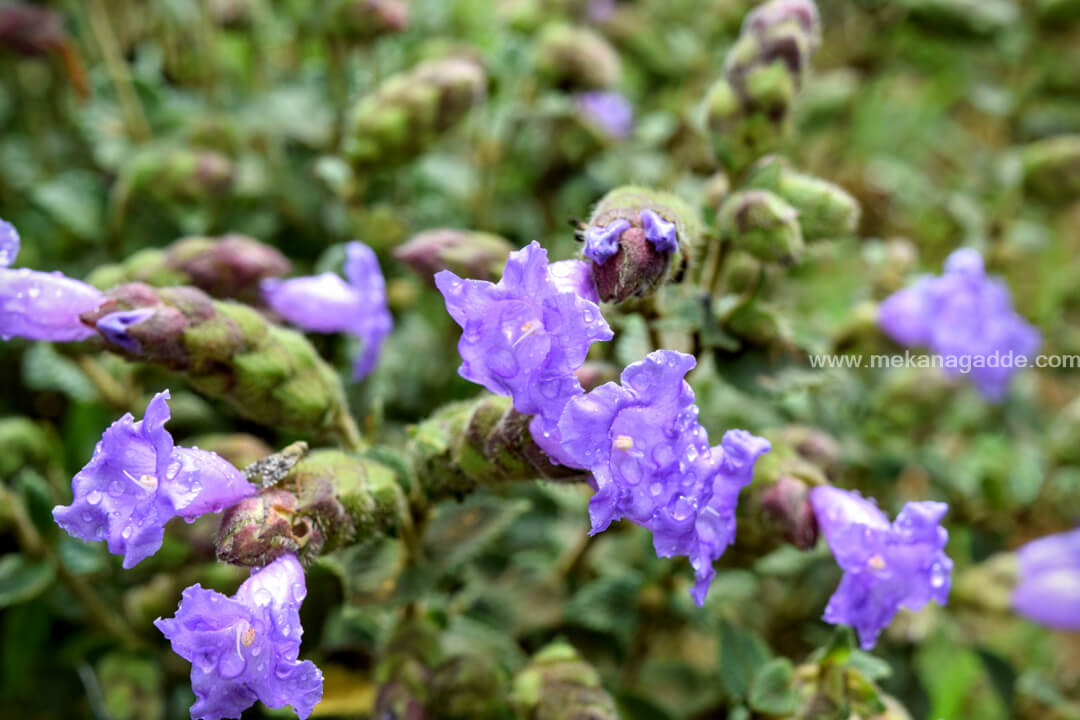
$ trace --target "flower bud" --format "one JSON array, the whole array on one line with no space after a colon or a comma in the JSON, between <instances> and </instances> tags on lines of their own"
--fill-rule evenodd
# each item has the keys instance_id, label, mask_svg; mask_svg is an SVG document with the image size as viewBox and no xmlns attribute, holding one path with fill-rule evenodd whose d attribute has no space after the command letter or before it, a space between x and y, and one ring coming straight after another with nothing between
<instances>
[{"instance_id":1,"label":"flower bud","mask_svg":"<svg viewBox=\"0 0 1080 720\"><path fill-rule=\"evenodd\" d=\"M63 18L59 13L41 6L23 3L0 7L0 47L13 51L25 56L41 56L62 46L68 41Z\"/></svg>"},{"instance_id":2,"label":"flower bud","mask_svg":"<svg viewBox=\"0 0 1080 720\"><path fill-rule=\"evenodd\" d=\"M1073 200L1080 194L1080 135L1061 135L1034 142L1024 147L1022 151L1022 159L1025 187L1029 192L1048 202L1063 203Z\"/></svg>"},{"instance_id":3,"label":"flower bud","mask_svg":"<svg viewBox=\"0 0 1080 720\"><path fill-rule=\"evenodd\" d=\"M491 659L474 653L450 657L435 669L431 679L429 707L440 718L468 720L506 716L504 684L506 680L499 668Z\"/></svg>"},{"instance_id":4,"label":"flower bud","mask_svg":"<svg viewBox=\"0 0 1080 720\"><path fill-rule=\"evenodd\" d=\"M452 57L425 62L408 71L390 77L373 92L356 103L350 111L343 152L358 167L391 166L405 162L424 152L446 132L460 121L471 108L482 100L486 92L487 77L483 68L477 61L461 57Z\"/></svg>"},{"instance_id":5,"label":"flower bud","mask_svg":"<svg viewBox=\"0 0 1080 720\"><path fill-rule=\"evenodd\" d=\"M777 527L784 539L800 549L807 550L815 547L818 537L818 525L809 498L809 489L805 483L793 477L785 475L778 478L774 484L762 493L760 502L763 514Z\"/></svg>"},{"instance_id":6,"label":"flower bud","mask_svg":"<svg viewBox=\"0 0 1080 720\"><path fill-rule=\"evenodd\" d=\"M591 260L600 300L616 302L648 294L661 284L678 279L686 269L701 235L698 216L677 197L667 193L631 186L624 186L608 193L598 204L584 231L584 255Z\"/></svg>"},{"instance_id":7,"label":"flower bud","mask_svg":"<svg viewBox=\"0 0 1080 720\"><path fill-rule=\"evenodd\" d=\"M351 39L361 41L370 40L383 35L401 32L408 26L410 17L409 5L402 0L338 0L333 3L327 18L326 28L329 32L346 36Z\"/></svg>"},{"instance_id":8,"label":"flower bud","mask_svg":"<svg viewBox=\"0 0 1080 720\"><path fill-rule=\"evenodd\" d=\"M250 498L245 499L225 511L217 538L217 558L223 562L262 568L283 554L295 554L305 565L317 556L325 541L320 527L299 512L297 496L285 489L269 488Z\"/></svg>"},{"instance_id":9,"label":"flower bud","mask_svg":"<svg viewBox=\"0 0 1080 720\"><path fill-rule=\"evenodd\" d=\"M770 157L762 161L749 182L747 187L769 190L782 198L798 211L798 222L806 242L853 235L857 227L861 210L858 201L844 189L833 183L792 169L779 159Z\"/></svg>"},{"instance_id":10,"label":"flower bud","mask_svg":"<svg viewBox=\"0 0 1080 720\"><path fill-rule=\"evenodd\" d=\"M621 71L621 62L617 53L603 36L588 28L559 23L553 23L544 27L537 42L536 56L537 72L552 84L563 89L603 89L617 84Z\"/></svg>"},{"instance_id":11,"label":"flower bud","mask_svg":"<svg viewBox=\"0 0 1080 720\"><path fill-rule=\"evenodd\" d=\"M419 233L393 251L394 257L407 265L434 287L433 275L440 270L450 270L459 276L482 280L492 281L498 278L513 247L506 239L490 233L466 230L444 229L434 229Z\"/></svg>"},{"instance_id":12,"label":"flower bud","mask_svg":"<svg viewBox=\"0 0 1080 720\"><path fill-rule=\"evenodd\" d=\"M581 658L575 649L561 640L540 650L513 680L512 701L519 716L547 720L578 720L585 717L591 720L614 720L619 717L614 701L611 696L603 687L595 669Z\"/></svg>"},{"instance_id":13,"label":"flower bud","mask_svg":"<svg viewBox=\"0 0 1080 720\"><path fill-rule=\"evenodd\" d=\"M790 263L798 259L803 249L803 238L798 219L798 212L780 197L767 190L748 190L736 193L729 197L720 210L716 221L721 233L732 240L735 248L745 250L762 261Z\"/></svg>"}]
</instances>

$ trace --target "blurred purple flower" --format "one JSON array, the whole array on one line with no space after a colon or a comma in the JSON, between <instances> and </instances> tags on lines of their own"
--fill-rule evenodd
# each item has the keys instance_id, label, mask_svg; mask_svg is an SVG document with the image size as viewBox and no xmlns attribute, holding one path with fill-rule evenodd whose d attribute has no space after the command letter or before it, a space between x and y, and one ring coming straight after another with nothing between
<instances>
[{"instance_id":1,"label":"blurred purple flower","mask_svg":"<svg viewBox=\"0 0 1080 720\"><path fill-rule=\"evenodd\" d=\"M196 699L190 710L192 719L212 720L239 718L244 710L259 701L273 709L291 705L300 719L306 719L323 696L323 679L320 670L310 661L298 661L302 630L298 610L306 594L304 572L294 555L285 555L251 575L231 598L197 584L185 589L175 616L169 619L158 618L154 624L171 643L174 652L192 663L191 682Z\"/></svg>"},{"instance_id":2,"label":"blurred purple flower","mask_svg":"<svg viewBox=\"0 0 1080 720\"><path fill-rule=\"evenodd\" d=\"M94 287L56 272L48 273L33 271L26 268L12 269L8 266L15 261L20 249L20 239L16 230L11 224L0 219L0 338L6 340L13 337L62 342L80 341L96 335L95 330L83 324L78 317L83 313L94 310L105 301L104 295Z\"/></svg>"},{"instance_id":3,"label":"blurred purple flower","mask_svg":"<svg viewBox=\"0 0 1080 720\"><path fill-rule=\"evenodd\" d=\"M1012 597L1013 608L1019 614L1033 621L1052 628L1073 631L1080 630L1080 529L1044 537L1026 544L1018 550L1019 580Z\"/></svg>"},{"instance_id":4,"label":"blurred purple flower","mask_svg":"<svg viewBox=\"0 0 1080 720\"><path fill-rule=\"evenodd\" d=\"M124 555L123 568L130 568L156 552L162 544L165 523L177 515L190 521L203 514L219 511L255 493L255 489L236 468L214 453L194 448L175 447L171 436L164 426L171 414L168 405L169 391L164 391L154 396L148 405L143 420L135 422L130 412L113 423L103 434L89 463L75 475L72 484L74 499L70 506L55 506L52 518L71 535L87 541L106 540L110 553Z\"/></svg>"},{"instance_id":5,"label":"blurred purple flower","mask_svg":"<svg viewBox=\"0 0 1080 720\"><path fill-rule=\"evenodd\" d=\"M895 293L882 302L879 312L879 326L896 342L909 346L925 346L941 357L946 373L955 374L970 371L972 380L983 395L994 402L1005 395L1012 374L1019 369L1016 358L1030 358L1042 343L1039 332L1014 311L1008 287L999 279L988 277L985 273L981 256L974 249L961 249L952 253L946 261L944 275L922 277L912 286Z\"/></svg>"},{"instance_id":6,"label":"blurred purple flower","mask_svg":"<svg viewBox=\"0 0 1080 720\"><path fill-rule=\"evenodd\" d=\"M287 279L268 278L261 283L263 298L270 307L287 321L308 331L324 333L349 333L363 340L362 352L354 361L353 376L357 381L369 374L377 363L383 342L392 328L392 318L388 308L385 283L375 253L363 243L353 241L346 246L345 280L333 273Z\"/></svg>"},{"instance_id":7,"label":"blurred purple flower","mask_svg":"<svg viewBox=\"0 0 1080 720\"><path fill-rule=\"evenodd\" d=\"M633 129L633 107L629 100L622 94L610 91L592 91L579 94L576 99L576 104L579 112L584 116L586 120L612 137L621 139L629 136Z\"/></svg>"},{"instance_id":8,"label":"blurred purple flower","mask_svg":"<svg viewBox=\"0 0 1080 720\"><path fill-rule=\"evenodd\" d=\"M735 510L740 489L751 481L756 459L771 448L769 441L741 430L727 431L720 446L709 448L707 434L699 422L694 393L683 377L696 363L691 355L661 349L623 370L621 384L609 383L569 400L558 424L564 452L579 465L592 471L597 491L588 504L593 534L603 531L615 520L626 518L653 531L655 552L661 557L688 556L695 571L696 583L690 593L699 606L703 604L714 573L712 564L735 539Z\"/></svg>"},{"instance_id":9,"label":"blurred purple flower","mask_svg":"<svg viewBox=\"0 0 1080 720\"><path fill-rule=\"evenodd\" d=\"M867 650L873 647L879 634L889 623L900 607L918 611L932 599L942 606L946 604L951 584L952 562L944 552L949 533L939 525L948 508L947 504L934 502L908 502L892 524L873 502L856 493L829 486L818 486L811 491L811 500L818 523L837 562L845 572L840 585L829 600L824 616L826 623L851 625L857 630L861 646Z\"/></svg>"}]
</instances>

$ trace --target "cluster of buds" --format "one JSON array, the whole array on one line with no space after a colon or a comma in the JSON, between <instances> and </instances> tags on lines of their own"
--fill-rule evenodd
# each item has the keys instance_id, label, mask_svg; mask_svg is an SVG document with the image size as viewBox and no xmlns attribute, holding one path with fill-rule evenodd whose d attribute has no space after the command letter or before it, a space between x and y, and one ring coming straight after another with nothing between
<instances>
[{"instance_id":1,"label":"cluster of buds","mask_svg":"<svg viewBox=\"0 0 1080 720\"><path fill-rule=\"evenodd\" d=\"M696 213L679 198L671 194L633 186L625 186L611 191L599 201L584 230L584 255L590 259L600 301L619 302L635 297L647 295L661 285L681 278L690 262L700 237L700 222Z\"/></svg>"},{"instance_id":2,"label":"cluster of buds","mask_svg":"<svg viewBox=\"0 0 1080 720\"><path fill-rule=\"evenodd\" d=\"M813 0L771 0L753 11L746 17L739 37L727 56L723 75L708 91L705 101L706 122L718 159L731 169L740 169L753 159L776 147L788 131L794 98L804 81L811 54L820 42L820 20Z\"/></svg>"},{"instance_id":3,"label":"cluster of buds","mask_svg":"<svg viewBox=\"0 0 1080 720\"><path fill-rule=\"evenodd\" d=\"M750 188L768 190L781 198L797 212L799 226L803 237L807 242L849 236L857 230L862 208L853 196L835 183L795 170L784 159L770 155L757 163L744 186Z\"/></svg>"},{"instance_id":4,"label":"cluster of buds","mask_svg":"<svg viewBox=\"0 0 1080 720\"><path fill-rule=\"evenodd\" d=\"M192 285L217 298L234 298L248 302L259 302L259 284L267 278L284 276L291 271L291 263L276 249L245 235L230 234L219 237L192 237L184 238L163 249L151 248L138 252L119 264L100 266L87 279L90 284L105 289L125 283L138 282L160 287L171 285Z\"/></svg>"},{"instance_id":5,"label":"cluster of buds","mask_svg":"<svg viewBox=\"0 0 1080 720\"><path fill-rule=\"evenodd\" d=\"M421 154L431 146L447 131L458 123L474 105L485 97L487 80L484 69L477 61L464 57L451 57L425 62L410 70L390 77L372 93L358 101L349 113L343 151L354 165L366 168L392 166L409 160Z\"/></svg>"},{"instance_id":6,"label":"cluster of buds","mask_svg":"<svg viewBox=\"0 0 1080 720\"><path fill-rule=\"evenodd\" d=\"M513 247L506 239L494 234L478 231L441 228L424 231L414 236L393 251L394 257L408 266L428 282L434 285L433 275L442 270L448 270L463 276L489 281L497 280Z\"/></svg>"},{"instance_id":7,"label":"cluster of buds","mask_svg":"<svg viewBox=\"0 0 1080 720\"><path fill-rule=\"evenodd\" d=\"M138 282L110 289L105 303L81 316L85 326L96 329L109 350L136 361L157 365L183 374L193 387L209 396L222 399L239 414L259 422L305 433L339 437L348 444L356 444L355 431L346 407L342 385L336 371L324 362L304 336L271 323L256 310L237 303L213 300L202 291L191 287L154 288Z\"/></svg>"},{"instance_id":8,"label":"cluster of buds","mask_svg":"<svg viewBox=\"0 0 1080 720\"><path fill-rule=\"evenodd\" d=\"M588 28L561 23L552 23L541 29L536 48L536 65L538 73L556 87L569 90L584 90L610 88L618 82L621 71L621 62L617 53L603 36Z\"/></svg>"}]
</instances>

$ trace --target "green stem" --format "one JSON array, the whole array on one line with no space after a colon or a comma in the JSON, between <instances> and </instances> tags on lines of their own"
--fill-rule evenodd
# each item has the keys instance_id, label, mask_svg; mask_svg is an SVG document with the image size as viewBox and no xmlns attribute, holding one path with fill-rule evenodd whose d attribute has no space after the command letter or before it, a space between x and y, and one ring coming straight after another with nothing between
<instances>
[{"instance_id":1,"label":"green stem","mask_svg":"<svg viewBox=\"0 0 1080 720\"><path fill-rule=\"evenodd\" d=\"M151 139L152 134L134 87L127 65L124 60L115 36L112 31L110 18L102 0L89 0L89 16L91 31L101 51L109 75L125 118L125 123L132 139L141 142Z\"/></svg>"}]
</instances>

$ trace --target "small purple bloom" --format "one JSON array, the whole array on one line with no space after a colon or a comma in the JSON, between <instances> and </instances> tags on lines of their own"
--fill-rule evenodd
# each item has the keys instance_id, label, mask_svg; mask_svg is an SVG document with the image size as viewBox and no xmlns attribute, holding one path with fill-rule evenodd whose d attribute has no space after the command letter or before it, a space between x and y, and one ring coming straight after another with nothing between
<instances>
[{"instance_id":1,"label":"small purple bloom","mask_svg":"<svg viewBox=\"0 0 1080 720\"><path fill-rule=\"evenodd\" d=\"M653 531L655 552L662 557L689 556L697 579L690 595L702 606L714 573L712 564L735 539L735 507L740 490L751 481L756 459L771 448L769 441L741 430L727 431L720 446L709 448L707 433L699 422L694 393L683 377L696 365L693 356L661 349L623 370L621 384L609 383L569 400L558 423L564 453L576 463L592 471L597 491L588 504L593 534L603 531L615 520L626 518Z\"/></svg>"},{"instance_id":2,"label":"small purple bloom","mask_svg":"<svg viewBox=\"0 0 1080 720\"><path fill-rule=\"evenodd\" d=\"M879 326L896 342L909 346L925 346L941 357L946 372L953 374L970 372L972 380L983 395L993 401L1003 398L1012 375L1020 366L1016 359L1028 358L1036 352L1041 342L1039 332L1014 311L1008 287L999 279L986 276L981 256L974 249L960 249L951 254L946 262L944 275L922 277L912 286L895 293L883 301L879 310Z\"/></svg>"},{"instance_id":3,"label":"small purple bloom","mask_svg":"<svg viewBox=\"0 0 1080 720\"><path fill-rule=\"evenodd\" d=\"M349 333L364 341L361 353L354 362L353 375L358 381L370 373L377 363L383 342L392 328L392 318L388 308L385 283L375 253L366 245L353 241L346 246L345 280L333 273L287 279L267 278L260 286L264 300L276 312L289 322L312 332L329 333Z\"/></svg>"},{"instance_id":4,"label":"small purple bloom","mask_svg":"<svg viewBox=\"0 0 1080 720\"><path fill-rule=\"evenodd\" d=\"M900 607L918 611L931 600L945 606L951 584L952 561L944 552L949 533L939 525L948 508L947 504L934 502L908 502L892 524L873 502L856 493L829 486L818 486L811 491L811 500L818 523L837 562L845 572L840 584L825 609L824 620L829 623L851 625L857 630L861 646L867 650L873 647L879 634L889 623Z\"/></svg>"},{"instance_id":5,"label":"small purple bloom","mask_svg":"<svg viewBox=\"0 0 1080 720\"><path fill-rule=\"evenodd\" d=\"M591 91L579 94L576 100L577 108L587 121L594 125L612 137L621 139L629 136L633 129L633 107L627 98L620 93L609 91Z\"/></svg>"},{"instance_id":6,"label":"small purple bloom","mask_svg":"<svg viewBox=\"0 0 1080 720\"><path fill-rule=\"evenodd\" d=\"M79 318L82 313L92 311L105 302L105 297L99 290L85 283L65 276L58 272L48 273L33 271L27 268L13 269L9 267L16 258L20 249L20 240L16 230L11 224L0 219L0 338L7 340L13 337L62 342L80 341L96 335L95 330L83 324Z\"/></svg>"},{"instance_id":7,"label":"small purple bloom","mask_svg":"<svg viewBox=\"0 0 1080 720\"><path fill-rule=\"evenodd\" d=\"M323 696L322 673L312 661L298 661L302 629L298 610L306 594L304 572L294 555L285 555L250 576L231 598L196 584L185 589L175 616L169 619L158 618L154 623L171 643L174 652L192 663L191 682L196 699L190 710L192 720L218 720L222 718L239 718L244 710L259 701L274 709L290 705L301 720L306 719Z\"/></svg>"},{"instance_id":8,"label":"small purple bloom","mask_svg":"<svg viewBox=\"0 0 1080 720\"><path fill-rule=\"evenodd\" d=\"M255 493L255 489L236 468L214 453L194 448L175 447L171 436L164 426L171 414L168 405L169 391L164 391L154 396L148 405L143 420L135 422L131 414L124 415L105 431L89 462L72 480L74 499L71 505L54 507L53 516L58 525L72 535L87 541L106 540L110 553L124 555L123 568L130 568L156 552L161 547L165 524L177 515L190 521L203 514L219 511Z\"/></svg>"},{"instance_id":9,"label":"small purple bloom","mask_svg":"<svg viewBox=\"0 0 1080 720\"><path fill-rule=\"evenodd\" d=\"M1019 614L1033 621L1052 628L1071 631L1080 630L1080 529L1044 537L1027 544L1017 551L1019 578L1012 597L1013 608Z\"/></svg>"},{"instance_id":10,"label":"small purple bloom","mask_svg":"<svg viewBox=\"0 0 1080 720\"><path fill-rule=\"evenodd\" d=\"M653 210L645 209L640 212L640 217L647 240L651 243L657 252L674 252L678 247L678 243L675 223L665 220Z\"/></svg>"},{"instance_id":11,"label":"small purple bloom","mask_svg":"<svg viewBox=\"0 0 1080 720\"><path fill-rule=\"evenodd\" d=\"M134 353L140 352L140 343L127 332L128 328L147 319L155 314L155 310L151 308L139 308L128 311L120 311L108 314L99 319L96 324L97 329L109 343Z\"/></svg>"},{"instance_id":12,"label":"small purple bloom","mask_svg":"<svg viewBox=\"0 0 1080 720\"><path fill-rule=\"evenodd\" d=\"M604 226L593 226L586 229L584 255L600 265L604 264L617 253L619 239L623 232L630 228L630 222L624 219L620 219Z\"/></svg>"}]
</instances>

